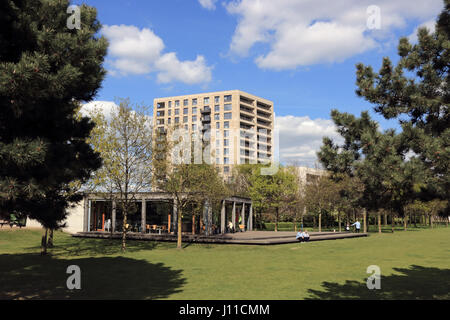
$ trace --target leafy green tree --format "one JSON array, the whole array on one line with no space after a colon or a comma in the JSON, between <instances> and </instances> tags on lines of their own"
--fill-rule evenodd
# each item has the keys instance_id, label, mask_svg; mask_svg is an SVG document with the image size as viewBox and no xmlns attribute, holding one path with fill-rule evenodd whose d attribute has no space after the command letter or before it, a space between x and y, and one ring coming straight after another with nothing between
<instances>
[{"instance_id":1,"label":"leafy green tree","mask_svg":"<svg viewBox=\"0 0 450 320\"><path fill-rule=\"evenodd\" d=\"M428 200L438 197L447 201L447 215L449 208L448 202L450 198L450 114L449 110L450 94L450 82L449 72L450 56L449 52L450 32L450 0L445 0L443 10L436 21L435 32L431 33L425 28L418 28L418 43L412 45L406 37L400 39L398 47L399 61L395 67L388 57L384 58L380 71L376 74L371 67L357 64L357 95L364 98L375 105L374 110L382 115L387 119L398 119L402 127L403 135L409 148L416 153L428 170L425 181L427 194L422 195L424 200Z\"/></svg>"},{"instance_id":2,"label":"leafy green tree","mask_svg":"<svg viewBox=\"0 0 450 320\"><path fill-rule=\"evenodd\" d=\"M305 204L309 212L315 213L318 217L318 222L319 232L323 231L322 230L322 214L325 212L333 212L337 206L337 202L339 201L339 192L337 184L327 175L320 175L315 179L306 184L305 189Z\"/></svg>"},{"instance_id":3,"label":"leafy green tree","mask_svg":"<svg viewBox=\"0 0 450 320\"><path fill-rule=\"evenodd\" d=\"M275 231L278 231L278 225L280 214L294 204L296 200L298 185L298 179L292 171L285 168L281 168L273 175L265 175L261 174L261 169L264 165L252 164L245 164L237 167L237 175L233 178L237 183L236 190L240 190L240 193L251 198L256 211L260 213L265 210L273 210L275 214Z\"/></svg>"},{"instance_id":4,"label":"leafy green tree","mask_svg":"<svg viewBox=\"0 0 450 320\"><path fill-rule=\"evenodd\" d=\"M204 163L196 164L183 162L178 160L187 158L193 162L194 153L190 150L183 148L177 148L177 144L181 142L182 136L179 141L174 131L181 128L175 127L162 130L156 130L156 142L154 145L153 168L154 172L153 177L154 186L159 189L171 194L175 202L174 204L177 212L177 248L182 249L182 218L189 205L194 203L198 206L203 205L207 202L211 208L216 203L229 195L229 191L224 182L222 177L220 177L216 168L212 165ZM191 155L190 159L186 154ZM179 151L179 155L175 153ZM211 214L210 210L207 214Z\"/></svg>"},{"instance_id":5,"label":"leafy green tree","mask_svg":"<svg viewBox=\"0 0 450 320\"><path fill-rule=\"evenodd\" d=\"M98 193L104 197L116 201L123 215L122 228L122 250L126 251L126 236L130 226L127 220L130 213L137 210L136 203L138 193L151 191L152 169L152 140L153 130L147 106L141 105L132 105L129 99L118 99L118 109L113 109L108 117L104 115L102 110L96 108L89 113L96 125L89 140L95 151L101 154L103 161L103 166L93 174L89 183L85 186L89 191Z\"/></svg>"},{"instance_id":6,"label":"leafy green tree","mask_svg":"<svg viewBox=\"0 0 450 320\"><path fill-rule=\"evenodd\" d=\"M358 200L358 205L366 210L377 210L384 208L403 216L404 206L420 195L425 187L426 176L423 164L415 157L406 158L406 154L409 149L404 135L395 133L392 129L380 133L377 123L371 119L367 112L362 112L360 118L333 110L331 114L338 131L344 139L344 145L336 145L330 138L324 138L322 146L318 156L325 168L334 174L346 174L352 177L357 177L364 187L362 195Z\"/></svg>"},{"instance_id":7,"label":"leafy green tree","mask_svg":"<svg viewBox=\"0 0 450 320\"><path fill-rule=\"evenodd\" d=\"M47 229L55 229L63 226L70 203L79 201L81 196L75 192L71 184L74 180L87 181L92 171L100 167L101 159L85 141L94 125L87 117L77 118L76 111L81 101L90 101L97 93L106 72L102 65L106 54L107 42L104 38L96 35L101 27L96 17L96 10L86 5L80 6L80 29L71 29L67 27L69 1L57 1L12 0L0 2L0 89L0 207L2 211L10 212L15 211L38 221ZM42 254L46 254L46 234L43 240Z\"/></svg>"}]
</instances>

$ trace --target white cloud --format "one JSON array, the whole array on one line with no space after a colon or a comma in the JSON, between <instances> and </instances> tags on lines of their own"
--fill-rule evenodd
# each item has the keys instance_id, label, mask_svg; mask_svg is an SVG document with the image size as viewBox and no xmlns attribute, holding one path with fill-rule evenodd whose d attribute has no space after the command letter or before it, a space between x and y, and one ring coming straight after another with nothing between
<instances>
[{"instance_id":1,"label":"white cloud","mask_svg":"<svg viewBox=\"0 0 450 320\"><path fill-rule=\"evenodd\" d=\"M203 83L207 83L211 81L211 68L207 66L203 56L198 55L194 61L186 61L182 62L178 60L175 53L169 53L160 57L155 64L156 68L160 71L158 74L158 81L162 83L168 83L174 81L180 81L188 84Z\"/></svg>"},{"instance_id":2,"label":"white cloud","mask_svg":"<svg viewBox=\"0 0 450 320\"><path fill-rule=\"evenodd\" d=\"M416 2L413 6L409 0L379 0L376 4L380 9L381 30L368 29L368 21L370 17L366 9L373 4L373 0L350 0L344 1L308 0L234 0L225 4L228 12L233 15L238 16L238 24L230 44L230 53L240 56L248 56L252 48L259 43L266 43L269 47L269 51L256 57L255 62L260 68L280 70L285 69L295 69L296 67L326 62L330 63L342 61L347 58L374 48L381 44L380 40L390 34L394 28L405 27L408 21L414 19L421 21L426 21L435 18L442 8L442 0L435 0Z\"/></svg>"},{"instance_id":3,"label":"white cloud","mask_svg":"<svg viewBox=\"0 0 450 320\"><path fill-rule=\"evenodd\" d=\"M205 58L201 55L197 55L196 60L179 60L175 52L163 53L164 47L164 42L151 30L147 28L140 29L134 26L120 25L115 25L111 26L104 26L101 31L110 42L107 64L111 65L110 74L115 75L144 74L156 73L158 81L164 83L175 81L192 84L208 83L211 79L212 67L207 65Z\"/></svg>"},{"instance_id":4,"label":"white cloud","mask_svg":"<svg viewBox=\"0 0 450 320\"><path fill-rule=\"evenodd\" d=\"M203 8L210 10L215 10L216 7L215 4L218 1L216 0L198 0L198 1Z\"/></svg>"},{"instance_id":5,"label":"white cloud","mask_svg":"<svg viewBox=\"0 0 450 320\"><path fill-rule=\"evenodd\" d=\"M409 41L412 43L417 43L418 39L417 34L419 28L426 27L429 31L429 32L433 33L435 32L435 28L436 20L434 19L432 20L430 20L416 27L412 34L408 36Z\"/></svg>"},{"instance_id":6,"label":"white cloud","mask_svg":"<svg viewBox=\"0 0 450 320\"><path fill-rule=\"evenodd\" d=\"M110 119L113 112L117 112L118 108L118 106L115 102L111 101L92 101L85 104L81 107L80 111L83 116L89 116L91 112L96 111L101 111L105 117L105 118Z\"/></svg>"},{"instance_id":7,"label":"white cloud","mask_svg":"<svg viewBox=\"0 0 450 320\"><path fill-rule=\"evenodd\" d=\"M317 160L316 152L319 151L322 144L322 138L325 136L329 137L338 142L342 142L340 135L336 132L336 128L332 120L322 119L311 119L307 116L301 117L289 115L287 116L276 116L276 129L279 133L279 158L282 163L295 163L299 165L313 167Z\"/></svg>"}]
</instances>

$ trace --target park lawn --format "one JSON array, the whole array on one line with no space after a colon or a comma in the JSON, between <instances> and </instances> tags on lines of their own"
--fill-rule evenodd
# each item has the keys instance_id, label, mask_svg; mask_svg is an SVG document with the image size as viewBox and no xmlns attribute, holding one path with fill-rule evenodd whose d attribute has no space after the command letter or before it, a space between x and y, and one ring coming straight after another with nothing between
<instances>
[{"instance_id":1,"label":"park lawn","mask_svg":"<svg viewBox=\"0 0 450 320\"><path fill-rule=\"evenodd\" d=\"M207 300L216 299L450 299L450 228L427 229L378 234L372 234L366 238L361 238L266 246L185 244L183 250L177 250L174 243L134 241L128 241L128 251L122 255L118 240L80 239L61 232L55 233L55 246L46 257L39 256L42 230L32 229L11 229L7 228L0 230L0 299L203 299ZM81 268L81 290L70 290L66 289L67 267L74 264ZM367 267L371 265L378 265L381 270L381 290L368 290L366 286Z\"/></svg>"}]
</instances>

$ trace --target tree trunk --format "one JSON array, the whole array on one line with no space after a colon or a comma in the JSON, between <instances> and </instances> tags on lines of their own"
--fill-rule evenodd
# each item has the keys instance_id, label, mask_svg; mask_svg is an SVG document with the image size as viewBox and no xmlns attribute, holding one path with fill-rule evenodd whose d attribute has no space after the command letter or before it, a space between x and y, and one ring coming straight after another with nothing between
<instances>
[{"instance_id":1,"label":"tree trunk","mask_svg":"<svg viewBox=\"0 0 450 320\"><path fill-rule=\"evenodd\" d=\"M122 252L125 252L126 250L126 242L127 224L127 213L128 209L125 207L124 207L123 213L123 217L122 234Z\"/></svg>"},{"instance_id":2,"label":"tree trunk","mask_svg":"<svg viewBox=\"0 0 450 320\"><path fill-rule=\"evenodd\" d=\"M41 255L46 255L47 253L47 236L48 228L46 228L45 231L44 235L42 236L41 243Z\"/></svg>"},{"instance_id":3,"label":"tree trunk","mask_svg":"<svg viewBox=\"0 0 450 320\"><path fill-rule=\"evenodd\" d=\"M177 249L181 249L182 247L182 213L181 206L177 206L178 211L177 214L177 222L178 226L177 239Z\"/></svg>"},{"instance_id":4,"label":"tree trunk","mask_svg":"<svg viewBox=\"0 0 450 320\"><path fill-rule=\"evenodd\" d=\"M382 234L380 233L382 233L381 222L381 213L382 212L378 211L378 233Z\"/></svg>"},{"instance_id":5,"label":"tree trunk","mask_svg":"<svg viewBox=\"0 0 450 320\"><path fill-rule=\"evenodd\" d=\"M54 244L53 246L53 234L54 230L52 229L50 229L49 238L48 237L47 247L49 248L53 248Z\"/></svg>"},{"instance_id":6,"label":"tree trunk","mask_svg":"<svg viewBox=\"0 0 450 320\"><path fill-rule=\"evenodd\" d=\"M319 222L318 220L319 226L318 225L319 228L319 232L321 232L321 218L322 214L320 212L319 215Z\"/></svg>"},{"instance_id":7,"label":"tree trunk","mask_svg":"<svg viewBox=\"0 0 450 320\"><path fill-rule=\"evenodd\" d=\"M338 229L340 233L342 231L341 226L341 216L339 211L338 214Z\"/></svg>"},{"instance_id":8,"label":"tree trunk","mask_svg":"<svg viewBox=\"0 0 450 320\"><path fill-rule=\"evenodd\" d=\"M384 213L384 226L387 227L387 215L388 214Z\"/></svg>"},{"instance_id":9,"label":"tree trunk","mask_svg":"<svg viewBox=\"0 0 450 320\"><path fill-rule=\"evenodd\" d=\"M363 228L363 232L366 233L367 233L367 212L365 208L363 210L363 224L364 222Z\"/></svg>"},{"instance_id":10,"label":"tree trunk","mask_svg":"<svg viewBox=\"0 0 450 320\"><path fill-rule=\"evenodd\" d=\"M394 233L395 225L394 213L391 213L391 227L392 233Z\"/></svg>"},{"instance_id":11,"label":"tree trunk","mask_svg":"<svg viewBox=\"0 0 450 320\"><path fill-rule=\"evenodd\" d=\"M301 226L301 231L303 231L304 217L303 213L301 216L301 225L300 228Z\"/></svg>"},{"instance_id":12,"label":"tree trunk","mask_svg":"<svg viewBox=\"0 0 450 320\"><path fill-rule=\"evenodd\" d=\"M407 225L408 217L405 213L403 219L404 227L404 231L408 230L407 229Z\"/></svg>"},{"instance_id":13,"label":"tree trunk","mask_svg":"<svg viewBox=\"0 0 450 320\"><path fill-rule=\"evenodd\" d=\"M279 213L279 209L277 206L276 210L276 214L275 227L275 232L279 231L278 230L278 223Z\"/></svg>"},{"instance_id":14,"label":"tree trunk","mask_svg":"<svg viewBox=\"0 0 450 320\"><path fill-rule=\"evenodd\" d=\"M193 213L192 218L192 235L195 235L195 216Z\"/></svg>"},{"instance_id":15,"label":"tree trunk","mask_svg":"<svg viewBox=\"0 0 450 320\"><path fill-rule=\"evenodd\" d=\"M434 228L433 221L433 215L430 215L430 224L431 228Z\"/></svg>"}]
</instances>

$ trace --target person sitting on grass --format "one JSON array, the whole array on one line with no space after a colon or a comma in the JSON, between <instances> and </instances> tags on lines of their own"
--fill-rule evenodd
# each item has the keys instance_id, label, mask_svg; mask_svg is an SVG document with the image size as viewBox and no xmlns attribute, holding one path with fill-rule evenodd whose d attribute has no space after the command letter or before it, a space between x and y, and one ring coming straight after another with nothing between
<instances>
[{"instance_id":1,"label":"person sitting on grass","mask_svg":"<svg viewBox=\"0 0 450 320\"><path fill-rule=\"evenodd\" d=\"M301 242L303 239L303 233L302 231L298 231L297 236L296 234L296 239Z\"/></svg>"},{"instance_id":2,"label":"person sitting on grass","mask_svg":"<svg viewBox=\"0 0 450 320\"><path fill-rule=\"evenodd\" d=\"M310 238L310 236L307 230L306 229L303 233L303 238L305 242L308 242Z\"/></svg>"}]
</instances>

